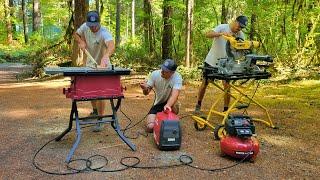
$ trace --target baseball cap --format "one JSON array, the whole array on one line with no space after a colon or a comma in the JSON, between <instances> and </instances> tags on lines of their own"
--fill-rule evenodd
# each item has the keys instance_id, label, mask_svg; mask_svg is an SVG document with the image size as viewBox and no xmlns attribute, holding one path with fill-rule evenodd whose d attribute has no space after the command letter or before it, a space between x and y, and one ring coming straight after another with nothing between
<instances>
[{"instance_id":1,"label":"baseball cap","mask_svg":"<svg viewBox=\"0 0 320 180\"><path fill-rule=\"evenodd\" d=\"M245 28L247 26L248 22L248 18L245 16L241 15L237 17L236 20L240 25L241 28Z\"/></svg>"},{"instance_id":2,"label":"baseball cap","mask_svg":"<svg viewBox=\"0 0 320 180\"><path fill-rule=\"evenodd\" d=\"M98 26L100 24L100 20L99 15L97 11L89 11L87 14L87 18L86 25L90 27L94 26Z\"/></svg>"},{"instance_id":3,"label":"baseball cap","mask_svg":"<svg viewBox=\"0 0 320 180\"><path fill-rule=\"evenodd\" d=\"M164 71L175 71L177 69L177 65L174 60L170 59L166 59L162 65L161 64L161 69Z\"/></svg>"}]
</instances>

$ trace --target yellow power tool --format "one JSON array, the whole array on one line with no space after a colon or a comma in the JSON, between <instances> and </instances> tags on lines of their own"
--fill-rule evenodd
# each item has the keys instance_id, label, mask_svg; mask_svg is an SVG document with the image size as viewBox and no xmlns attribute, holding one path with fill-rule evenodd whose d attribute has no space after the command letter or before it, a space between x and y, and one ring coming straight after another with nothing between
<instances>
[{"instance_id":1,"label":"yellow power tool","mask_svg":"<svg viewBox=\"0 0 320 180\"><path fill-rule=\"evenodd\" d=\"M223 35L223 36L226 40L230 42L231 47L237 50L248 50L253 48L257 48L261 45L260 44L258 41L242 40L237 40L235 37L231 36L227 36Z\"/></svg>"}]
</instances>

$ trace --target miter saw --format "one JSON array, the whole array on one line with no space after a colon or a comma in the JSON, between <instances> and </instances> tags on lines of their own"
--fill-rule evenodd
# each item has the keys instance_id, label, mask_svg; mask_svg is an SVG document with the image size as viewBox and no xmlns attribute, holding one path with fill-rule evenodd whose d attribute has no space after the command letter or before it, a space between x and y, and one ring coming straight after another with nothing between
<instances>
[{"instance_id":1,"label":"miter saw","mask_svg":"<svg viewBox=\"0 0 320 180\"><path fill-rule=\"evenodd\" d=\"M269 66L269 63L272 63L273 61L272 57L268 55L261 55L253 54L252 51L254 48L258 48L261 44L257 41L244 40L240 38L236 38L231 36L223 36L227 41L226 47L227 57L218 59L218 62L216 67L218 71L218 74L234 75L235 74L256 74L264 71L261 66L257 64L257 60L258 61L266 63L262 66Z\"/></svg>"}]
</instances>

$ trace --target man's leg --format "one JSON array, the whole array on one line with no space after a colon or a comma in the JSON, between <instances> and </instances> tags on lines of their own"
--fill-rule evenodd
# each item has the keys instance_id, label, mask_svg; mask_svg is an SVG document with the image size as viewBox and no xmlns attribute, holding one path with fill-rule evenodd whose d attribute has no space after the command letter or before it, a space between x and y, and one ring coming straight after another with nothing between
<instances>
[{"instance_id":1,"label":"man's leg","mask_svg":"<svg viewBox=\"0 0 320 180\"><path fill-rule=\"evenodd\" d=\"M92 100L91 103L93 111L90 113L90 116L93 116L98 115L97 101L96 100Z\"/></svg>"},{"instance_id":2,"label":"man's leg","mask_svg":"<svg viewBox=\"0 0 320 180\"><path fill-rule=\"evenodd\" d=\"M103 116L105 111L105 106L106 102L103 100L97 100L95 103L95 105L98 109L98 114L99 116ZM103 127L104 127L104 123L97 123L99 124L95 124L97 125L93 127L92 131L94 132L98 132L102 131Z\"/></svg>"},{"instance_id":3,"label":"man's leg","mask_svg":"<svg viewBox=\"0 0 320 180\"><path fill-rule=\"evenodd\" d=\"M225 81L223 81L224 91L225 89L224 102L224 110L222 111L227 111L228 109L228 108L230 101L231 96L230 95L230 86L229 82Z\"/></svg>"},{"instance_id":4,"label":"man's leg","mask_svg":"<svg viewBox=\"0 0 320 180\"><path fill-rule=\"evenodd\" d=\"M156 115L158 112L162 112L164 107L166 103L167 102L163 103L152 106L148 113L147 118L146 130L148 133L152 133L153 132L154 122L155 124Z\"/></svg>"},{"instance_id":5,"label":"man's leg","mask_svg":"<svg viewBox=\"0 0 320 180\"><path fill-rule=\"evenodd\" d=\"M101 100L97 101L98 112L99 116L103 116L105 112L106 103L105 100Z\"/></svg>"},{"instance_id":6,"label":"man's leg","mask_svg":"<svg viewBox=\"0 0 320 180\"><path fill-rule=\"evenodd\" d=\"M146 131L149 133L152 133L153 131L154 123L156 118L156 114L148 114L147 117Z\"/></svg>"},{"instance_id":7,"label":"man's leg","mask_svg":"<svg viewBox=\"0 0 320 180\"><path fill-rule=\"evenodd\" d=\"M202 82L199 89L198 96L197 104L195 108L195 112L200 112L202 103L202 101L204 97L206 90L206 89L208 85L208 80L205 78L203 78Z\"/></svg>"}]
</instances>

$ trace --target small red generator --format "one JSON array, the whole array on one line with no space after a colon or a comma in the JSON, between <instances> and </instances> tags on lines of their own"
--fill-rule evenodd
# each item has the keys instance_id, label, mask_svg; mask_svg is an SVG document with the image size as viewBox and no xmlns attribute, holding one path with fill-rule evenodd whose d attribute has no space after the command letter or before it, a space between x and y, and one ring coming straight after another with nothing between
<instances>
[{"instance_id":1,"label":"small red generator","mask_svg":"<svg viewBox=\"0 0 320 180\"><path fill-rule=\"evenodd\" d=\"M161 111L163 112L158 112L156 115L156 119L154 124L153 133L156 145L157 145L160 150L176 150L180 148L181 144L181 130L180 125L179 118L177 115L170 111Z\"/></svg>"},{"instance_id":2,"label":"small red generator","mask_svg":"<svg viewBox=\"0 0 320 180\"><path fill-rule=\"evenodd\" d=\"M220 142L220 146L222 154L225 154L235 158L249 160L253 162L259 152L259 143L257 139L251 136L255 133L255 127L252 122L252 119L248 116L241 115L237 115L235 116L229 116L225 124L225 128L227 135L223 138L221 138Z\"/></svg>"}]
</instances>

